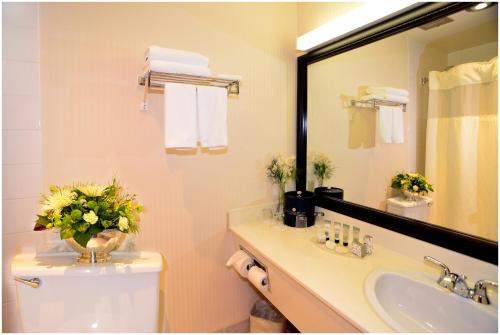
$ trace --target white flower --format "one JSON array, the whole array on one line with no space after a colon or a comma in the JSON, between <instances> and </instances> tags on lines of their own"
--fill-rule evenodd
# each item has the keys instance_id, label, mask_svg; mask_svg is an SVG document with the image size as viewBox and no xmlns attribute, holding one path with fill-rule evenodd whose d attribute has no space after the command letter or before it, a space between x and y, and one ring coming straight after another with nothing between
<instances>
[{"instance_id":1,"label":"white flower","mask_svg":"<svg viewBox=\"0 0 500 335\"><path fill-rule=\"evenodd\" d=\"M105 186L94 184L86 184L78 186L78 190L79 190L85 195L90 197L94 197L101 196L105 188Z\"/></svg>"},{"instance_id":2,"label":"white flower","mask_svg":"<svg viewBox=\"0 0 500 335\"><path fill-rule=\"evenodd\" d=\"M56 211L70 205L76 197L76 193L73 192L69 189L55 189L51 194L42 198L40 210L40 214L46 214L50 211Z\"/></svg>"},{"instance_id":3,"label":"white flower","mask_svg":"<svg viewBox=\"0 0 500 335\"><path fill-rule=\"evenodd\" d=\"M121 215L118 223L118 227L120 231L123 231L128 229L129 227L129 222L127 217L123 217Z\"/></svg>"},{"instance_id":4,"label":"white flower","mask_svg":"<svg viewBox=\"0 0 500 335\"><path fill-rule=\"evenodd\" d=\"M91 224L95 224L98 220L98 216L96 215L94 211L91 210L89 213L85 213L83 216L84 221L85 221Z\"/></svg>"}]
</instances>

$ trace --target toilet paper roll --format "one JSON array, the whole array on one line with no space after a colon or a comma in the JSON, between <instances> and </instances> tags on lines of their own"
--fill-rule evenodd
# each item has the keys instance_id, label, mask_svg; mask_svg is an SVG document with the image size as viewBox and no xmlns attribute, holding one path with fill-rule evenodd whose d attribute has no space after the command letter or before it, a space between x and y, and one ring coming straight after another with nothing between
<instances>
[{"instance_id":1,"label":"toilet paper roll","mask_svg":"<svg viewBox=\"0 0 500 335\"><path fill-rule=\"evenodd\" d=\"M268 291L269 287L269 281L266 272L257 266L252 266L254 267L251 267L248 273L248 279L259 291L263 292Z\"/></svg>"},{"instance_id":2,"label":"toilet paper roll","mask_svg":"<svg viewBox=\"0 0 500 335\"><path fill-rule=\"evenodd\" d=\"M242 250L238 250L230 257L226 263L226 266L229 267L233 266L236 261L246 256L248 256L249 255Z\"/></svg>"},{"instance_id":3,"label":"toilet paper roll","mask_svg":"<svg viewBox=\"0 0 500 335\"><path fill-rule=\"evenodd\" d=\"M253 259L245 253L246 256L244 256L238 259L233 265L235 269L242 277L247 278L250 269L253 267L254 263Z\"/></svg>"}]
</instances>

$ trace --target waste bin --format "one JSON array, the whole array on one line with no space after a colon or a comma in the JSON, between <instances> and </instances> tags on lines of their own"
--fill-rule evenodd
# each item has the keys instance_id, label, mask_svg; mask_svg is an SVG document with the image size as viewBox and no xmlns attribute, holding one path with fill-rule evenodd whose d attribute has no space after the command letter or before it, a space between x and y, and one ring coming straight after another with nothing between
<instances>
[{"instance_id":1,"label":"waste bin","mask_svg":"<svg viewBox=\"0 0 500 335\"><path fill-rule=\"evenodd\" d=\"M286 324L286 318L273 306L265 300L258 300L252 308L250 318L250 332L255 333L277 333L284 332Z\"/></svg>"}]
</instances>

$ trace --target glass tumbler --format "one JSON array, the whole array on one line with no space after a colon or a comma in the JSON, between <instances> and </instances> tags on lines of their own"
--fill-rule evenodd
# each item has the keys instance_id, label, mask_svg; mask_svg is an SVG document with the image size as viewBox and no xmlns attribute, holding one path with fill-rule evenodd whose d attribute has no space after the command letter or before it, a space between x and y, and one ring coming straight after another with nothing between
<instances>
[{"instance_id":1,"label":"glass tumbler","mask_svg":"<svg viewBox=\"0 0 500 335\"><path fill-rule=\"evenodd\" d=\"M307 217L305 213L297 213L295 220L295 228L307 228Z\"/></svg>"}]
</instances>

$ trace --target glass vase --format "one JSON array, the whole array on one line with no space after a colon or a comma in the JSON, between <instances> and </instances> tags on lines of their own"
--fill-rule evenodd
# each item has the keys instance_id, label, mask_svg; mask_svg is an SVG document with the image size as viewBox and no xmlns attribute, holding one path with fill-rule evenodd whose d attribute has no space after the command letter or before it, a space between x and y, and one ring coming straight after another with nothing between
<instances>
[{"instance_id":1,"label":"glass vase","mask_svg":"<svg viewBox=\"0 0 500 335\"><path fill-rule=\"evenodd\" d=\"M275 218L280 219L283 217L284 213L284 209L285 189L285 184L283 183L279 184L278 183L279 191L278 198L278 202L275 213L274 214Z\"/></svg>"}]
</instances>

